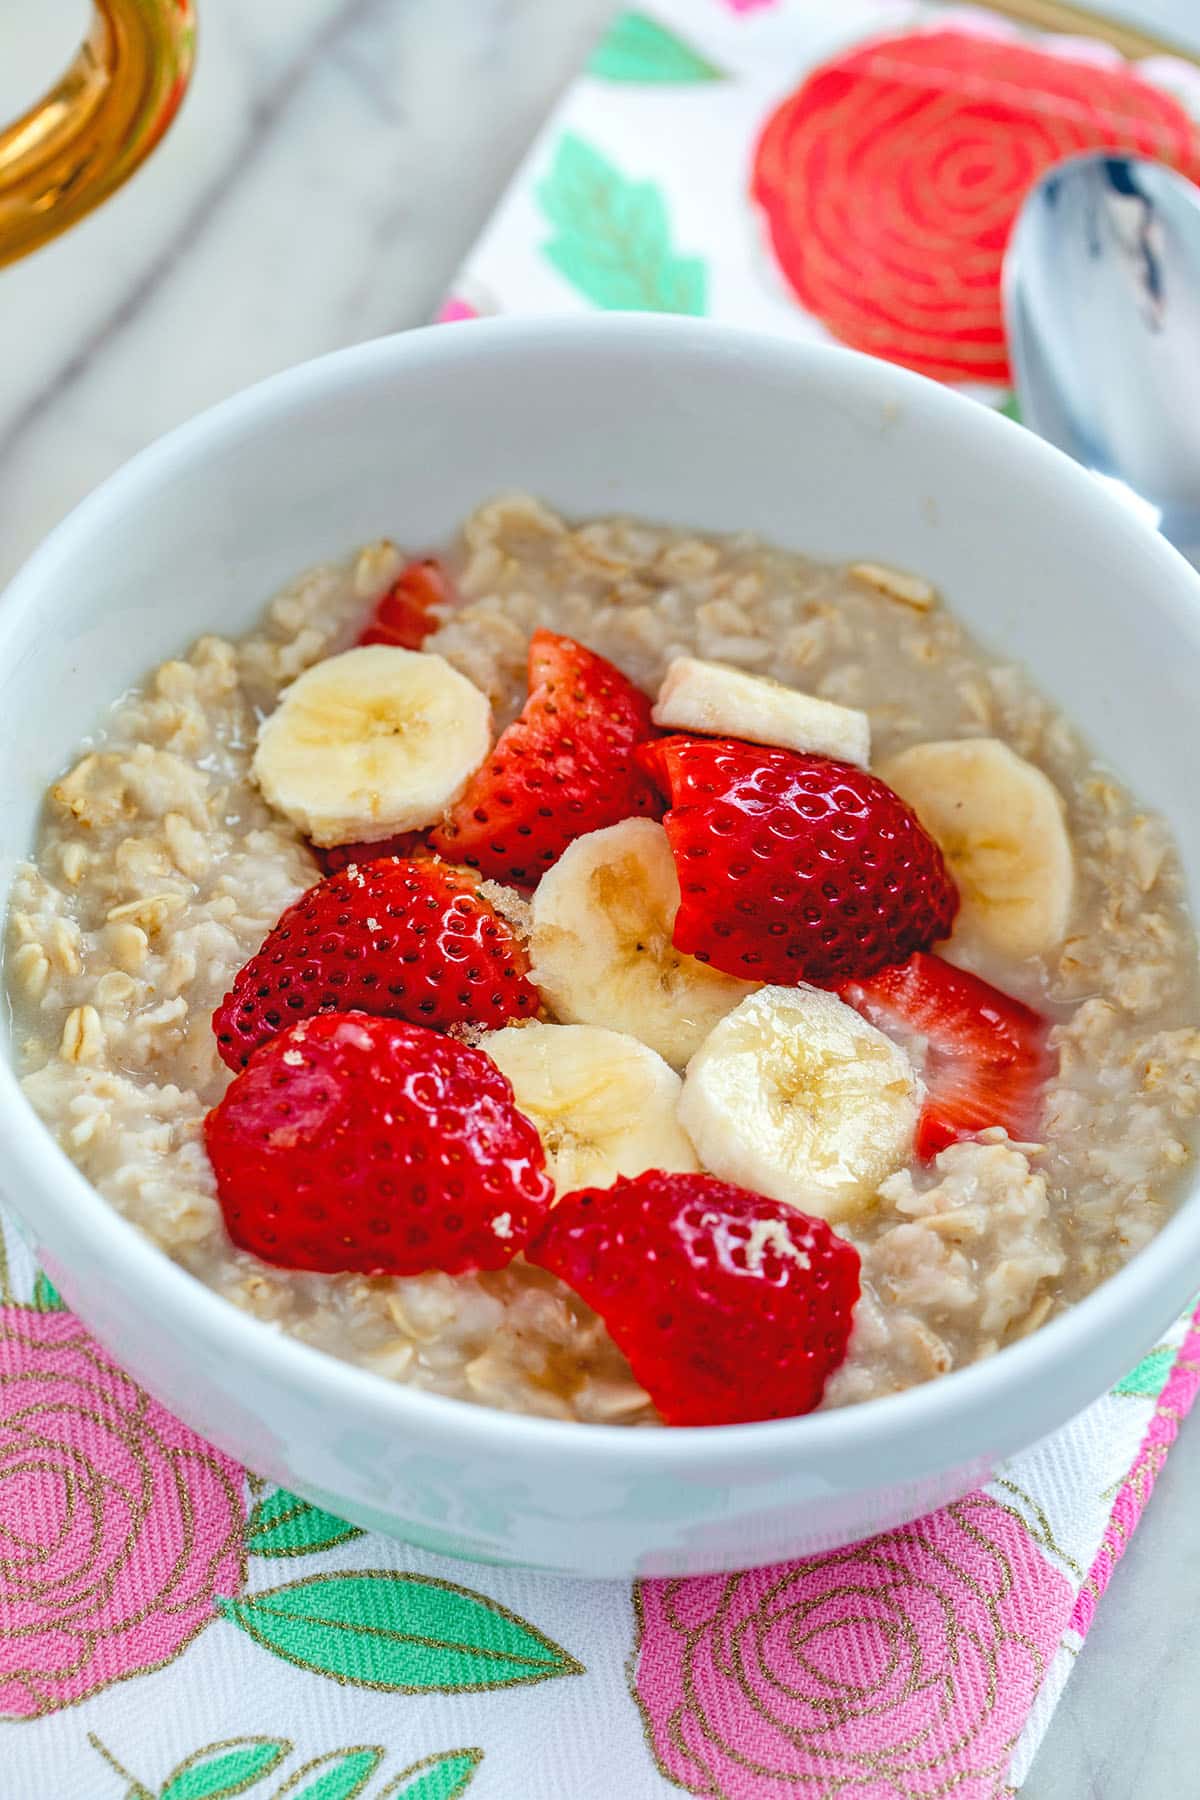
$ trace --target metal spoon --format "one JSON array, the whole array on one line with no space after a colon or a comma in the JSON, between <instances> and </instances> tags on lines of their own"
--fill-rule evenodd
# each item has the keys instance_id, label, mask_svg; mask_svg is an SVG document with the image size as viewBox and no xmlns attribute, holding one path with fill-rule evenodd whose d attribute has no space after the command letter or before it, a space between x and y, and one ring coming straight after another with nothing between
<instances>
[{"instance_id":1,"label":"metal spoon","mask_svg":"<svg viewBox=\"0 0 1200 1800\"><path fill-rule=\"evenodd\" d=\"M1014 227L1004 266L1004 306L1018 405L1024 423L1106 480L1194 561L1200 559L1200 189L1173 171L1143 158L1092 152L1052 168L1028 194Z\"/></svg>"}]
</instances>

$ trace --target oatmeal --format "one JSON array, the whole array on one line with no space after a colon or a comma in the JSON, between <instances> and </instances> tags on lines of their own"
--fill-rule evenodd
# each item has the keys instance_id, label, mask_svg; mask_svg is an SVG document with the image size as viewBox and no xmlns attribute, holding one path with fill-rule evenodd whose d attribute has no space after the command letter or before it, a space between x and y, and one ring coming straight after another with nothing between
<instances>
[{"instance_id":1,"label":"oatmeal","mask_svg":"<svg viewBox=\"0 0 1200 1800\"><path fill-rule=\"evenodd\" d=\"M1020 896L1020 927L992 942L963 881L958 925L938 954L1021 1003L1046 1024L1046 1081L1036 1133L985 1124L927 1154L838 1180L834 1224L860 1253L862 1289L847 1358L825 1386L826 1407L891 1393L990 1354L1036 1328L1120 1267L1163 1224L1191 1158L1200 1093L1196 943L1172 842L1021 670L980 649L921 579L868 564L828 568L744 537L711 538L619 520L569 526L536 502L514 497L479 508L446 561L458 595L424 645L489 699L496 732L522 712L531 635L539 628L581 641L652 697L681 657L766 676L827 704L822 729L837 729L837 708L869 719L871 768L900 770L911 747L990 744L987 778L1003 778L1005 751L1033 773L1024 794L1037 817L1039 770L1064 802L1070 876L1038 866ZM553 1274L520 1258L490 1272L393 1276L284 1270L236 1248L227 1233L203 1126L232 1079L213 1032L213 1013L285 911L322 873L308 840L250 776L259 724L302 673L351 647L403 563L393 546L378 544L345 567L314 570L272 602L261 625L238 643L207 636L121 701L50 793L34 859L17 873L9 912L7 974L26 1093L66 1150L106 1199L181 1265L236 1305L309 1343L401 1382L501 1407L596 1422L652 1423L656 1412L598 1316ZM723 1168L696 1155L674 1115L687 1063L761 990L753 970L706 968L684 1017L665 988L610 987L608 1009L555 997L578 991L567 902L548 876L541 906L505 880L480 889L530 951L546 1017L598 1039L632 1035L657 1067L642 1085L669 1114L676 1169ZM595 833L641 827L648 855L665 858L659 826L628 802ZM911 1139L921 1093L900 1080L885 1128ZM529 1065L537 1027L509 1023L495 1061ZM543 1141L566 1073L551 1056L538 1071ZM585 835L555 867L601 879L613 858L584 852ZM670 958L671 908L661 920L661 956Z\"/></svg>"}]
</instances>

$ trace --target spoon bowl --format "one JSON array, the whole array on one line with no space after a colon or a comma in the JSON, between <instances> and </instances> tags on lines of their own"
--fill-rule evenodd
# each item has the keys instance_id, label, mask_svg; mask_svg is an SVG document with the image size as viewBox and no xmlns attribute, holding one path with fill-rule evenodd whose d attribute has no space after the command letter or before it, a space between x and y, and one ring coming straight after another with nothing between
<instances>
[{"instance_id":1,"label":"spoon bowl","mask_svg":"<svg viewBox=\"0 0 1200 1800\"><path fill-rule=\"evenodd\" d=\"M1048 171L1026 197L1011 238L1004 269L1004 305L1018 404L1023 422L1112 485L1193 560L1200 556L1200 188L1169 168L1145 159L1102 152L1075 157Z\"/></svg>"}]
</instances>

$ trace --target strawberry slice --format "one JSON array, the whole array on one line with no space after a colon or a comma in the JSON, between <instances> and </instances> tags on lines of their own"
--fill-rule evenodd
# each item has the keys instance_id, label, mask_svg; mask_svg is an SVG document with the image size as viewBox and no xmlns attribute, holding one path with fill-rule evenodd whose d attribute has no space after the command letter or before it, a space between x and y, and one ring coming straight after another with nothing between
<instances>
[{"instance_id":1,"label":"strawberry slice","mask_svg":"<svg viewBox=\"0 0 1200 1800\"><path fill-rule=\"evenodd\" d=\"M859 1253L823 1220L705 1174L649 1171L606 1187L580 1190L562 1197L526 1250L527 1260L552 1271L598 1313L667 1425L710 1425L790 1417L818 1406L828 1377L845 1358L860 1290Z\"/></svg>"},{"instance_id":2,"label":"strawberry slice","mask_svg":"<svg viewBox=\"0 0 1200 1800\"><path fill-rule=\"evenodd\" d=\"M241 970L212 1018L219 1056L234 1070L244 1067L254 1049L305 1016L354 1009L443 1029L453 1025L502 1026L512 1018L537 1016L538 996L529 979L529 960L514 927L477 891L478 879L471 871L435 862L386 857L357 864L325 878L289 905L252 959Z\"/></svg>"},{"instance_id":3,"label":"strawberry slice","mask_svg":"<svg viewBox=\"0 0 1200 1800\"><path fill-rule=\"evenodd\" d=\"M423 832L411 831L373 842L355 842L339 845L322 847L310 843L308 846L325 876L337 873L351 866L379 860L385 857L413 858L425 848Z\"/></svg>"},{"instance_id":4,"label":"strawberry slice","mask_svg":"<svg viewBox=\"0 0 1200 1800\"><path fill-rule=\"evenodd\" d=\"M303 1019L259 1047L205 1120L205 1138L227 1229L234 1244L271 1263L290 1269L400 1276L438 1269L451 1273L505 1267L540 1224L554 1194L538 1132L515 1107L511 1085L486 1054L418 1025L352 1010Z\"/></svg>"},{"instance_id":5,"label":"strawberry slice","mask_svg":"<svg viewBox=\"0 0 1200 1800\"><path fill-rule=\"evenodd\" d=\"M917 1154L927 1161L945 1147L990 1127L1003 1127L1016 1140L1038 1139L1045 1084L1057 1072L1058 1058L1048 1045L1051 1022L1025 1004L934 955L920 952L903 965L887 968L869 979L842 983L838 994L877 1026L895 1037L925 1040L913 1051L929 1090L917 1130Z\"/></svg>"},{"instance_id":6,"label":"strawberry slice","mask_svg":"<svg viewBox=\"0 0 1200 1800\"><path fill-rule=\"evenodd\" d=\"M673 735L637 749L637 761L670 798L664 822L682 892L673 928L674 947L729 975L783 985L806 981L829 987L852 977L866 977L948 936L960 901L939 849L901 799L881 779L856 766L821 755L727 740Z\"/></svg>"},{"instance_id":7,"label":"strawberry slice","mask_svg":"<svg viewBox=\"0 0 1200 1800\"><path fill-rule=\"evenodd\" d=\"M439 625L434 609L454 605L458 598L457 591L443 564L434 557L410 562L379 601L370 621L358 640L359 645L382 644L417 650Z\"/></svg>"},{"instance_id":8,"label":"strawberry slice","mask_svg":"<svg viewBox=\"0 0 1200 1800\"><path fill-rule=\"evenodd\" d=\"M521 714L505 731L444 822L429 835L432 847L449 861L469 863L493 878L531 888L577 837L641 813L657 817L661 811L653 783L634 760L635 748L653 736L649 699L610 663L570 638L539 629L530 640L528 669L529 697Z\"/></svg>"}]
</instances>

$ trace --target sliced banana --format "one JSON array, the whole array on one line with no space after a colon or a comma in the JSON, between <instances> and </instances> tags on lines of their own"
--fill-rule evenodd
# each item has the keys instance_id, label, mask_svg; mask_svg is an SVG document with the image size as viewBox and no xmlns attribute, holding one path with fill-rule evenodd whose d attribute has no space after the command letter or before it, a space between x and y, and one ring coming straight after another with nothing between
<instances>
[{"instance_id":1,"label":"sliced banana","mask_svg":"<svg viewBox=\"0 0 1200 1800\"><path fill-rule=\"evenodd\" d=\"M706 1170L732 1182L831 1220L842 1221L870 1206L880 1181L910 1160L923 1086L903 1049L845 1004L824 990L805 987L766 987L747 999L719 1023L688 1067L678 1114Z\"/></svg>"},{"instance_id":2,"label":"sliced banana","mask_svg":"<svg viewBox=\"0 0 1200 1800\"><path fill-rule=\"evenodd\" d=\"M285 691L277 708L262 724L251 771L267 801L290 819L318 846L375 840L434 824L453 801L490 750L490 710L486 696L439 655L380 645L356 648L313 665Z\"/></svg>"},{"instance_id":3,"label":"sliced banana","mask_svg":"<svg viewBox=\"0 0 1200 1800\"><path fill-rule=\"evenodd\" d=\"M533 897L530 947L534 979L548 1008L562 1021L621 1030L632 1025L638 1038L671 1064L682 1068L717 1022L758 985L728 976L673 948L671 935L680 895L674 860L663 826L647 818L632 818L578 838L542 879Z\"/></svg>"},{"instance_id":4,"label":"sliced banana","mask_svg":"<svg viewBox=\"0 0 1200 1800\"><path fill-rule=\"evenodd\" d=\"M954 935L1017 959L1036 955L1059 944L1065 936L1074 893L1073 857L1061 796L1045 774L998 739L981 738L918 744L892 757L877 772L908 803L940 847L960 892L961 908Z\"/></svg>"},{"instance_id":5,"label":"sliced banana","mask_svg":"<svg viewBox=\"0 0 1200 1800\"><path fill-rule=\"evenodd\" d=\"M659 727L731 737L762 744L823 755L867 767L870 755L870 726L867 714L789 688L768 678L749 674L726 665L683 656L670 662L651 715Z\"/></svg>"},{"instance_id":6,"label":"sliced banana","mask_svg":"<svg viewBox=\"0 0 1200 1800\"><path fill-rule=\"evenodd\" d=\"M693 1171L700 1167L693 1149L676 1116L681 1087L680 1077L652 1050L628 1034L581 1025L534 1024L511 1026L483 1036L478 1042L512 1083L517 1108L536 1126L546 1151L547 1165L560 1196L581 1187L609 1185L620 1176L633 1176L649 1169Z\"/></svg>"}]
</instances>

